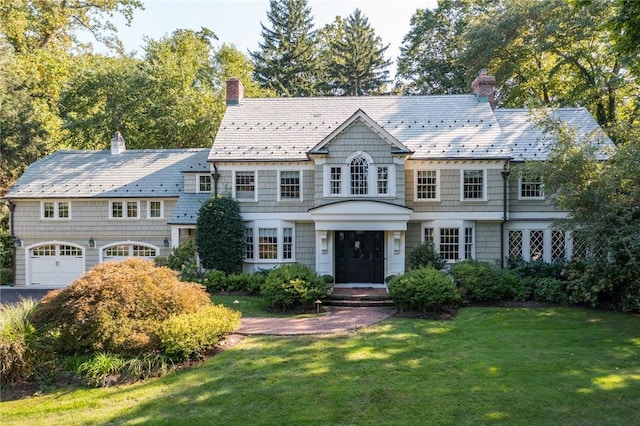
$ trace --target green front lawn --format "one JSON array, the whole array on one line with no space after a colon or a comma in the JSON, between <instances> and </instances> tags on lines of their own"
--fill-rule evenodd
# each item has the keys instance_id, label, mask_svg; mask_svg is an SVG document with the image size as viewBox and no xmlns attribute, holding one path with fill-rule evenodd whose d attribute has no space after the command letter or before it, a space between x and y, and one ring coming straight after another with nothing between
<instances>
[{"instance_id":1,"label":"green front lawn","mask_svg":"<svg viewBox=\"0 0 640 426\"><path fill-rule=\"evenodd\" d=\"M226 425L387 424L411 425L426 424L601 425L640 424L640 317L615 313L563 308L530 309L464 308L454 320L446 322L394 318L357 333L322 337L250 337L197 367L143 383L104 389L63 389L52 394L20 401L0 403L0 424L17 424L222 424Z\"/></svg>"}]
</instances>

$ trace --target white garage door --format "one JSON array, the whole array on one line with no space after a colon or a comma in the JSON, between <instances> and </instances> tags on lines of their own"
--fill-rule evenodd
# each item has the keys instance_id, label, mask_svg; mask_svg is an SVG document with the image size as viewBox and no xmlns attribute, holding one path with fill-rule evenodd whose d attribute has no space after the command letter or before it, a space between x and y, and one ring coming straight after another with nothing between
<instances>
[{"instance_id":1,"label":"white garage door","mask_svg":"<svg viewBox=\"0 0 640 426\"><path fill-rule=\"evenodd\" d=\"M48 244L31 248L29 253L30 269L30 285L43 285L55 287L62 287L66 286L81 275L85 270L85 262L83 249L78 247L62 244Z\"/></svg>"}]
</instances>

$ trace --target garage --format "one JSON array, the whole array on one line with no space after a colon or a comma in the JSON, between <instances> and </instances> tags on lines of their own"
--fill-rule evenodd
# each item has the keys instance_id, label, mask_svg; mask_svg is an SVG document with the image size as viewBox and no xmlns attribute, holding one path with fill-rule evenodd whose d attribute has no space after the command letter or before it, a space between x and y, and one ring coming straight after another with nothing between
<instances>
[{"instance_id":1,"label":"garage","mask_svg":"<svg viewBox=\"0 0 640 426\"><path fill-rule=\"evenodd\" d=\"M85 261L83 248L78 246L67 244L43 244L29 249L29 262L28 269L30 273L29 285L40 285L54 287L65 287L82 274L85 270Z\"/></svg>"}]
</instances>

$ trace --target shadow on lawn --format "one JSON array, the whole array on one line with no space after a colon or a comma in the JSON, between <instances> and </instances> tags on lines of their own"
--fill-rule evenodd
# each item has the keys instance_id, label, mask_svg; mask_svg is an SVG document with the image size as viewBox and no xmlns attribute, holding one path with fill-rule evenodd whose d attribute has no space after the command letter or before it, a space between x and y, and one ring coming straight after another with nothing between
<instances>
[{"instance_id":1,"label":"shadow on lawn","mask_svg":"<svg viewBox=\"0 0 640 426\"><path fill-rule=\"evenodd\" d=\"M640 391L640 324L637 319L616 314L574 309L518 309L464 308L454 321L440 322L393 319L357 333L318 337L251 337L193 369L176 373L162 379L119 389L111 395L117 400L129 398L159 386L163 388L162 396L141 402L110 419L114 422L257 424L332 424L341 423L421 424L484 423L497 420L515 423L615 424L619 421L628 424L640 422L638 395Z\"/></svg>"}]
</instances>

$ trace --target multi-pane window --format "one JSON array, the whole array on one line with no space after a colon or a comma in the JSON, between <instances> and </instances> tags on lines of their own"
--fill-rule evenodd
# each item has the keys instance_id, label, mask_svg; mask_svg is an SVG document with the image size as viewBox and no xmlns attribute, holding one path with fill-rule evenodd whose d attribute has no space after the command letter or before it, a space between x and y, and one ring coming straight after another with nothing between
<instances>
[{"instance_id":1,"label":"multi-pane window","mask_svg":"<svg viewBox=\"0 0 640 426\"><path fill-rule=\"evenodd\" d=\"M142 245L132 245L131 250L132 256L137 257L155 257L156 255L156 250L150 247Z\"/></svg>"},{"instance_id":2,"label":"multi-pane window","mask_svg":"<svg viewBox=\"0 0 640 426\"><path fill-rule=\"evenodd\" d=\"M532 261L537 260L544 260L544 230L531 230L529 234L530 238L530 258Z\"/></svg>"},{"instance_id":3,"label":"multi-pane window","mask_svg":"<svg viewBox=\"0 0 640 426\"><path fill-rule=\"evenodd\" d=\"M114 245L116 246L112 246L105 249L104 253L106 257L128 257L129 255L129 245Z\"/></svg>"},{"instance_id":4,"label":"multi-pane window","mask_svg":"<svg viewBox=\"0 0 640 426\"><path fill-rule=\"evenodd\" d=\"M162 202L160 201L149 201L148 206L148 217L151 218L155 219L162 218Z\"/></svg>"},{"instance_id":5,"label":"multi-pane window","mask_svg":"<svg viewBox=\"0 0 640 426\"><path fill-rule=\"evenodd\" d=\"M352 160L350 164L351 190L351 195L368 195L368 163L366 159L361 157L357 157Z\"/></svg>"},{"instance_id":6,"label":"multi-pane window","mask_svg":"<svg viewBox=\"0 0 640 426\"><path fill-rule=\"evenodd\" d=\"M435 242L434 237L434 228L424 228L424 232L423 236L424 238L424 242L430 242L434 243Z\"/></svg>"},{"instance_id":7,"label":"multi-pane window","mask_svg":"<svg viewBox=\"0 0 640 426\"><path fill-rule=\"evenodd\" d=\"M238 171L235 175L236 178L235 183L236 198L240 200L244 199L253 200L255 199L255 172L251 171Z\"/></svg>"},{"instance_id":8,"label":"multi-pane window","mask_svg":"<svg viewBox=\"0 0 640 426\"><path fill-rule=\"evenodd\" d=\"M463 180L462 184L463 190L463 200L484 200L484 170L463 170Z\"/></svg>"},{"instance_id":9,"label":"multi-pane window","mask_svg":"<svg viewBox=\"0 0 640 426\"><path fill-rule=\"evenodd\" d=\"M284 200L299 200L301 195L300 172L298 171L280 171L280 198Z\"/></svg>"},{"instance_id":10,"label":"multi-pane window","mask_svg":"<svg viewBox=\"0 0 640 426\"><path fill-rule=\"evenodd\" d=\"M199 178L198 183L198 192L211 192L211 175L199 175L198 178Z\"/></svg>"},{"instance_id":11,"label":"multi-pane window","mask_svg":"<svg viewBox=\"0 0 640 426\"><path fill-rule=\"evenodd\" d=\"M110 201L111 207L110 214L111 212L111 218L117 219L121 219L130 218L128 219L138 218L138 201Z\"/></svg>"},{"instance_id":12,"label":"multi-pane window","mask_svg":"<svg viewBox=\"0 0 640 426\"><path fill-rule=\"evenodd\" d=\"M389 167L385 166L377 167L377 188L378 194L383 195L388 194L389 190Z\"/></svg>"},{"instance_id":13,"label":"multi-pane window","mask_svg":"<svg viewBox=\"0 0 640 426\"><path fill-rule=\"evenodd\" d=\"M253 228L249 227L245 228L245 258L248 259L253 259L254 257L254 241L253 232L254 232Z\"/></svg>"},{"instance_id":14,"label":"multi-pane window","mask_svg":"<svg viewBox=\"0 0 640 426\"><path fill-rule=\"evenodd\" d=\"M433 200L437 199L437 172L434 170L418 170L416 173L416 200Z\"/></svg>"},{"instance_id":15,"label":"multi-pane window","mask_svg":"<svg viewBox=\"0 0 640 426\"><path fill-rule=\"evenodd\" d=\"M70 219L70 206L68 202L42 202L42 219Z\"/></svg>"},{"instance_id":16,"label":"multi-pane window","mask_svg":"<svg viewBox=\"0 0 640 426\"><path fill-rule=\"evenodd\" d=\"M508 258L513 260L517 259L521 259L523 256L522 250L523 234L522 230L512 230L508 232Z\"/></svg>"},{"instance_id":17,"label":"multi-pane window","mask_svg":"<svg viewBox=\"0 0 640 426\"><path fill-rule=\"evenodd\" d=\"M60 245L59 250L60 248L60 256L78 257L83 255L83 250L80 248L74 246L66 245Z\"/></svg>"},{"instance_id":18,"label":"multi-pane window","mask_svg":"<svg viewBox=\"0 0 640 426\"><path fill-rule=\"evenodd\" d=\"M293 228L283 228L283 259L293 259Z\"/></svg>"},{"instance_id":19,"label":"multi-pane window","mask_svg":"<svg viewBox=\"0 0 640 426\"><path fill-rule=\"evenodd\" d=\"M524 199L527 198L534 198L536 199L543 198L543 192L542 177L531 173L523 173L520 180L520 198Z\"/></svg>"},{"instance_id":20,"label":"multi-pane window","mask_svg":"<svg viewBox=\"0 0 640 426\"><path fill-rule=\"evenodd\" d=\"M157 256L157 250L152 247L146 245L140 244L118 244L105 248L103 253L105 258L139 257L153 257Z\"/></svg>"},{"instance_id":21,"label":"multi-pane window","mask_svg":"<svg viewBox=\"0 0 640 426\"><path fill-rule=\"evenodd\" d=\"M39 257L46 256L55 256L56 252L56 246L54 245L43 245L32 249L32 255L35 256Z\"/></svg>"},{"instance_id":22,"label":"multi-pane window","mask_svg":"<svg viewBox=\"0 0 640 426\"><path fill-rule=\"evenodd\" d=\"M259 259L278 259L278 228L259 228L258 233L258 247Z\"/></svg>"},{"instance_id":23,"label":"multi-pane window","mask_svg":"<svg viewBox=\"0 0 640 426\"><path fill-rule=\"evenodd\" d=\"M330 167L330 195L337 195L341 194L342 188L342 167Z\"/></svg>"},{"instance_id":24,"label":"multi-pane window","mask_svg":"<svg viewBox=\"0 0 640 426\"><path fill-rule=\"evenodd\" d=\"M454 261L459 259L459 228L440 228L440 238L439 251L441 256L446 260L450 260Z\"/></svg>"},{"instance_id":25,"label":"multi-pane window","mask_svg":"<svg viewBox=\"0 0 640 426\"><path fill-rule=\"evenodd\" d=\"M472 259L473 257L473 228L469 227L465 227L464 230L465 234L464 247L464 258L465 260Z\"/></svg>"},{"instance_id":26,"label":"multi-pane window","mask_svg":"<svg viewBox=\"0 0 640 426\"><path fill-rule=\"evenodd\" d=\"M552 234L551 247L551 261L554 262L559 260L563 260L565 257L565 235L563 231L557 230L553 230L551 236Z\"/></svg>"}]
</instances>

